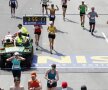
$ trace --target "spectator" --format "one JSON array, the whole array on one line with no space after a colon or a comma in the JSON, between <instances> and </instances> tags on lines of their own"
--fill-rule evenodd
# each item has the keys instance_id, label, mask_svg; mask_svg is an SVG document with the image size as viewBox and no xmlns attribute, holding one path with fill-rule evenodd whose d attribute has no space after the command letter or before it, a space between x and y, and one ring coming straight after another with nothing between
<instances>
[{"instance_id":1,"label":"spectator","mask_svg":"<svg viewBox=\"0 0 108 90\"><path fill-rule=\"evenodd\" d=\"M32 72L31 75L31 79L33 79L29 81L28 84L28 90L42 90L42 86L40 81L37 79L35 78L37 77L36 72Z\"/></svg>"},{"instance_id":2,"label":"spectator","mask_svg":"<svg viewBox=\"0 0 108 90\"><path fill-rule=\"evenodd\" d=\"M81 90L87 90L87 88L84 84L82 87L81 85Z\"/></svg>"},{"instance_id":3,"label":"spectator","mask_svg":"<svg viewBox=\"0 0 108 90\"><path fill-rule=\"evenodd\" d=\"M14 86L12 86L11 85L10 90L24 90L24 87L20 85L20 78L16 77L14 79Z\"/></svg>"},{"instance_id":4,"label":"spectator","mask_svg":"<svg viewBox=\"0 0 108 90\"><path fill-rule=\"evenodd\" d=\"M45 78L47 81L47 90L56 90L57 84L57 82L59 79L58 71L56 69L56 64L53 64L51 65L52 69L50 69L46 72L45 77Z\"/></svg>"},{"instance_id":5,"label":"spectator","mask_svg":"<svg viewBox=\"0 0 108 90\"><path fill-rule=\"evenodd\" d=\"M25 60L25 58L21 57L20 57L18 52L15 52L13 56L7 59L7 61L11 61L12 63L12 69L13 77L19 77L20 79L21 75L21 65L20 67L21 60Z\"/></svg>"}]
</instances>

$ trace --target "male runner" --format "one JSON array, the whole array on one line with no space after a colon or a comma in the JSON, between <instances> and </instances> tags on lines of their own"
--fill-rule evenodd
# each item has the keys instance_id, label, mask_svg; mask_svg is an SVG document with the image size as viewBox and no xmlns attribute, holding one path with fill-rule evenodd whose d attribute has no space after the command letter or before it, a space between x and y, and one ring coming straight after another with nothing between
<instances>
[{"instance_id":1,"label":"male runner","mask_svg":"<svg viewBox=\"0 0 108 90\"><path fill-rule=\"evenodd\" d=\"M50 15L49 18L51 22L52 20L54 25L55 17L55 11L58 11L59 9L57 5L56 4L56 9L54 8L54 4L51 4L51 8L46 8L50 11Z\"/></svg>"},{"instance_id":2,"label":"male runner","mask_svg":"<svg viewBox=\"0 0 108 90\"><path fill-rule=\"evenodd\" d=\"M97 12L93 11L96 9L93 7L91 9L92 11L88 13L89 22L90 28L89 32L91 32L92 36L95 28L95 17L99 17L98 16Z\"/></svg>"},{"instance_id":3,"label":"male runner","mask_svg":"<svg viewBox=\"0 0 108 90\"><path fill-rule=\"evenodd\" d=\"M17 9L18 8L18 4L17 0L11 0L9 1L9 5L11 8L11 18L15 18L15 7Z\"/></svg>"},{"instance_id":4,"label":"male runner","mask_svg":"<svg viewBox=\"0 0 108 90\"><path fill-rule=\"evenodd\" d=\"M85 16L87 9L87 5L84 4L84 1L82 1L82 5L81 6L80 4L78 9L80 10L80 16L81 22L81 26L84 27L85 20Z\"/></svg>"}]
</instances>

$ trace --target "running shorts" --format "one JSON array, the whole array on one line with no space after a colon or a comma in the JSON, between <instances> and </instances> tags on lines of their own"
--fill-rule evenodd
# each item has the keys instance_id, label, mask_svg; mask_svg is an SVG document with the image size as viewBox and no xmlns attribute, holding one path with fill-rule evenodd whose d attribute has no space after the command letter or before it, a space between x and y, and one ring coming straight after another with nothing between
<instances>
[{"instance_id":1,"label":"running shorts","mask_svg":"<svg viewBox=\"0 0 108 90\"><path fill-rule=\"evenodd\" d=\"M50 34L49 32L48 37L49 38L55 39L55 34Z\"/></svg>"}]
</instances>

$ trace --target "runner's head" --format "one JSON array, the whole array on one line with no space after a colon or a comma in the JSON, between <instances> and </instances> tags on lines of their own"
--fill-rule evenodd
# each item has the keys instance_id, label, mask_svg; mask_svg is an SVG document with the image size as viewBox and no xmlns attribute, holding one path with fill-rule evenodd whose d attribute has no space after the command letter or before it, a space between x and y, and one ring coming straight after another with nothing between
<instances>
[{"instance_id":1,"label":"runner's head","mask_svg":"<svg viewBox=\"0 0 108 90\"><path fill-rule=\"evenodd\" d=\"M51 66L54 71L56 68L56 64L52 64Z\"/></svg>"},{"instance_id":2,"label":"runner's head","mask_svg":"<svg viewBox=\"0 0 108 90\"><path fill-rule=\"evenodd\" d=\"M84 5L84 0L82 1L82 5Z\"/></svg>"},{"instance_id":3,"label":"runner's head","mask_svg":"<svg viewBox=\"0 0 108 90\"><path fill-rule=\"evenodd\" d=\"M36 76L36 72L32 72L31 75L32 80L34 81L35 80L37 75Z\"/></svg>"},{"instance_id":4,"label":"runner's head","mask_svg":"<svg viewBox=\"0 0 108 90\"><path fill-rule=\"evenodd\" d=\"M93 7L90 9L93 11L96 9Z\"/></svg>"},{"instance_id":5,"label":"runner's head","mask_svg":"<svg viewBox=\"0 0 108 90\"><path fill-rule=\"evenodd\" d=\"M21 29L22 28L22 24L18 24L18 28Z\"/></svg>"},{"instance_id":6,"label":"runner's head","mask_svg":"<svg viewBox=\"0 0 108 90\"><path fill-rule=\"evenodd\" d=\"M54 4L51 4L51 7L54 8Z\"/></svg>"},{"instance_id":7,"label":"runner's head","mask_svg":"<svg viewBox=\"0 0 108 90\"><path fill-rule=\"evenodd\" d=\"M20 78L18 77L14 77L14 81L15 85L16 86L20 84Z\"/></svg>"},{"instance_id":8,"label":"runner's head","mask_svg":"<svg viewBox=\"0 0 108 90\"><path fill-rule=\"evenodd\" d=\"M87 88L84 84L82 87L81 85L81 90L87 90Z\"/></svg>"},{"instance_id":9,"label":"runner's head","mask_svg":"<svg viewBox=\"0 0 108 90\"><path fill-rule=\"evenodd\" d=\"M65 80L63 83L62 81L62 85L61 83L62 90L67 90L68 84Z\"/></svg>"}]
</instances>

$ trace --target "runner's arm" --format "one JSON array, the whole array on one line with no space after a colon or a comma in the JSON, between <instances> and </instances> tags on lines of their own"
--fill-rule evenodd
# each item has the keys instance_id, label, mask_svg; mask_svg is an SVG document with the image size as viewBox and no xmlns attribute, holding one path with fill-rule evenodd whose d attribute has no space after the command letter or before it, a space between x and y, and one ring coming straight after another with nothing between
<instances>
[{"instance_id":1,"label":"runner's arm","mask_svg":"<svg viewBox=\"0 0 108 90\"><path fill-rule=\"evenodd\" d=\"M86 12L88 9L87 4L86 6Z\"/></svg>"},{"instance_id":2,"label":"runner's arm","mask_svg":"<svg viewBox=\"0 0 108 90\"><path fill-rule=\"evenodd\" d=\"M57 9L54 10L58 11L59 9L57 5L56 4Z\"/></svg>"},{"instance_id":3,"label":"runner's arm","mask_svg":"<svg viewBox=\"0 0 108 90\"><path fill-rule=\"evenodd\" d=\"M51 32L49 30L49 26L47 29L48 32Z\"/></svg>"},{"instance_id":4,"label":"runner's arm","mask_svg":"<svg viewBox=\"0 0 108 90\"><path fill-rule=\"evenodd\" d=\"M9 0L9 6L11 6L11 1Z\"/></svg>"},{"instance_id":5,"label":"runner's arm","mask_svg":"<svg viewBox=\"0 0 108 90\"><path fill-rule=\"evenodd\" d=\"M59 75L57 70L56 72L56 80L53 81L56 82L59 80Z\"/></svg>"},{"instance_id":6,"label":"runner's arm","mask_svg":"<svg viewBox=\"0 0 108 90\"><path fill-rule=\"evenodd\" d=\"M18 8L18 1L16 0L16 8Z\"/></svg>"},{"instance_id":7,"label":"runner's arm","mask_svg":"<svg viewBox=\"0 0 108 90\"><path fill-rule=\"evenodd\" d=\"M90 18L90 13L89 14L88 12L87 17Z\"/></svg>"},{"instance_id":8,"label":"runner's arm","mask_svg":"<svg viewBox=\"0 0 108 90\"><path fill-rule=\"evenodd\" d=\"M78 10L80 10L80 6L79 4Z\"/></svg>"},{"instance_id":9,"label":"runner's arm","mask_svg":"<svg viewBox=\"0 0 108 90\"><path fill-rule=\"evenodd\" d=\"M98 17L98 14L96 12L96 17Z\"/></svg>"},{"instance_id":10,"label":"runner's arm","mask_svg":"<svg viewBox=\"0 0 108 90\"><path fill-rule=\"evenodd\" d=\"M57 33L57 28L55 26L55 33Z\"/></svg>"},{"instance_id":11,"label":"runner's arm","mask_svg":"<svg viewBox=\"0 0 108 90\"><path fill-rule=\"evenodd\" d=\"M40 2L41 5L42 1L42 0Z\"/></svg>"},{"instance_id":12,"label":"runner's arm","mask_svg":"<svg viewBox=\"0 0 108 90\"><path fill-rule=\"evenodd\" d=\"M32 90L32 88L30 88L30 80L28 83L28 90Z\"/></svg>"},{"instance_id":13,"label":"runner's arm","mask_svg":"<svg viewBox=\"0 0 108 90\"><path fill-rule=\"evenodd\" d=\"M45 79L48 80L49 80L48 76L49 70L45 73Z\"/></svg>"},{"instance_id":14,"label":"runner's arm","mask_svg":"<svg viewBox=\"0 0 108 90\"><path fill-rule=\"evenodd\" d=\"M10 61L15 57L13 56L7 59L6 60L6 61Z\"/></svg>"},{"instance_id":15,"label":"runner's arm","mask_svg":"<svg viewBox=\"0 0 108 90\"><path fill-rule=\"evenodd\" d=\"M24 61L26 59L24 58L19 56L18 58L20 58L18 59Z\"/></svg>"}]
</instances>

